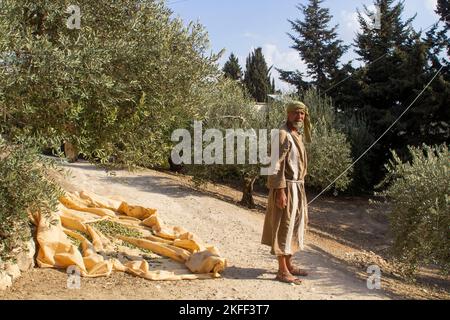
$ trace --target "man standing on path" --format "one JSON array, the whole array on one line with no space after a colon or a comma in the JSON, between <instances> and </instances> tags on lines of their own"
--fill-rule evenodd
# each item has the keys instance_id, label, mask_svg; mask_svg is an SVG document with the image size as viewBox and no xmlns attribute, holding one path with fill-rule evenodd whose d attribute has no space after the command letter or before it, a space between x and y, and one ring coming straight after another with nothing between
<instances>
[{"instance_id":1,"label":"man standing on path","mask_svg":"<svg viewBox=\"0 0 450 320\"><path fill-rule=\"evenodd\" d=\"M307 201L305 192L304 179L307 173L307 157L304 142L311 143L311 126L308 108L302 102L296 101L287 104L287 122L279 129L279 154L273 174L269 176L267 185L270 191L262 238L262 244L271 246L271 254L278 256L279 269L276 279L282 282L300 284L301 280L294 276L308 276L307 272L292 265L292 255L303 249L304 235L308 221Z\"/></svg>"}]
</instances>

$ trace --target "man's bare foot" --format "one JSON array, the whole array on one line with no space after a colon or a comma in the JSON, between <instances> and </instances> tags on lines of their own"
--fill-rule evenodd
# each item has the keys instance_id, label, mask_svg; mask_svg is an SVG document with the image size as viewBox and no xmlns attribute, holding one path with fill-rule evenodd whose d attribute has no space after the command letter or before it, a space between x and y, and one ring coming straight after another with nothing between
<instances>
[{"instance_id":1,"label":"man's bare foot","mask_svg":"<svg viewBox=\"0 0 450 320\"><path fill-rule=\"evenodd\" d=\"M284 283L288 283L298 285L300 285L302 282L303 281L295 277L290 273L289 272L283 273L281 273L279 272L276 277L276 281L277 280Z\"/></svg>"},{"instance_id":2,"label":"man's bare foot","mask_svg":"<svg viewBox=\"0 0 450 320\"><path fill-rule=\"evenodd\" d=\"M292 268L289 268L289 272L293 275L297 276L301 276L305 277L308 276L308 272L299 268L294 267L290 267Z\"/></svg>"}]
</instances>

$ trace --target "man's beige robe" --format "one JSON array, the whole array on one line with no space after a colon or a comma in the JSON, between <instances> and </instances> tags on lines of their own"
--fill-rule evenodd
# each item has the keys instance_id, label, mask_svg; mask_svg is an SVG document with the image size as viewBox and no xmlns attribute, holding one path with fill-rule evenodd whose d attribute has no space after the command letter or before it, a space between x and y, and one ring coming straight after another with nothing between
<instances>
[{"instance_id":1,"label":"man's beige robe","mask_svg":"<svg viewBox=\"0 0 450 320\"><path fill-rule=\"evenodd\" d=\"M304 185L304 179L307 173L307 157L305 148L301 135L294 131L290 131L285 123L280 129L279 134L279 155L274 174L269 176L267 185L270 191L262 238L262 244L270 246L272 255L291 255L303 249L304 235L308 221L307 202ZM277 189L285 188L287 199L287 207L283 209L278 208L276 204L276 197Z\"/></svg>"}]
</instances>

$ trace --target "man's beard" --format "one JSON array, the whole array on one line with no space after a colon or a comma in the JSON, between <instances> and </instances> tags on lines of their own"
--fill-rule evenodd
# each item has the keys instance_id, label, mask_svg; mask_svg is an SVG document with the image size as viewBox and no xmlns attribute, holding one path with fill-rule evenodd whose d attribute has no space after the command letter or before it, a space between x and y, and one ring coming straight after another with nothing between
<instances>
[{"instance_id":1,"label":"man's beard","mask_svg":"<svg viewBox=\"0 0 450 320\"><path fill-rule=\"evenodd\" d=\"M301 121L297 122L294 122L292 123L293 127L297 129L297 130L301 130L303 127L303 122Z\"/></svg>"}]
</instances>

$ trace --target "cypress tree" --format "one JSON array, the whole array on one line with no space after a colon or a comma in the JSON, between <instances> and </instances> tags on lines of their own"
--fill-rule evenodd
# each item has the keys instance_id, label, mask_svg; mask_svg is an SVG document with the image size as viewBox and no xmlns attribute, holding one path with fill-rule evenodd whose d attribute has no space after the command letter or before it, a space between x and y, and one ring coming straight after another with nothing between
<instances>
[{"instance_id":1,"label":"cypress tree","mask_svg":"<svg viewBox=\"0 0 450 320\"><path fill-rule=\"evenodd\" d=\"M438 0L437 2L437 6L436 13L440 15L441 15L441 21L445 23L443 30L441 34L442 40L447 44L447 48L448 56L450 56L450 40L448 34L447 34L450 30L450 0Z\"/></svg>"},{"instance_id":2,"label":"cypress tree","mask_svg":"<svg viewBox=\"0 0 450 320\"><path fill-rule=\"evenodd\" d=\"M442 18L441 20L446 23L446 29L447 31L450 30L450 1L448 0L438 0L437 3L437 8L436 13L440 14Z\"/></svg>"},{"instance_id":3,"label":"cypress tree","mask_svg":"<svg viewBox=\"0 0 450 320\"><path fill-rule=\"evenodd\" d=\"M270 74L271 66L269 69L262 52L262 48L257 48L254 52L250 53L246 61L246 69L244 79L244 83L248 91L253 97L257 102L267 102L267 94L273 93L272 88L272 84L270 78Z\"/></svg>"},{"instance_id":4,"label":"cypress tree","mask_svg":"<svg viewBox=\"0 0 450 320\"><path fill-rule=\"evenodd\" d=\"M366 65L356 73L356 81L360 84L359 97L351 107L360 109L367 115L374 136L378 136L388 128L413 101L437 70L429 67L429 47L426 42L421 39L421 34L416 32L411 25L415 17L403 20L404 2L394 3L394 0L375 0L374 4L380 7L381 13L381 29L374 29L358 10L359 22L362 30L357 36L355 41L356 51L360 58ZM431 144L440 142L446 135L439 131L432 128L443 115L442 95L435 90L445 90L446 84L440 78L434 83L407 113L373 150L372 171L376 173L375 178L381 178L383 171L383 165L389 155L389 149L397 150L401 155L408 145L419 145L423 143ZM365 6L365 10L368 15L369 11Z\"/></svg>"},{"instance_id":5,"label":"cypress tree","mask_svg":"<svg viewBox=\"0 0 450 320\"><path fill-rule=\"evenodd\" d=\"M224 76L233 80L241 80L242 76L242 69L239 63L239 62L238 58L232 52L228 60L225 64L223 68Z\"/></svg>"}]
</instances>

